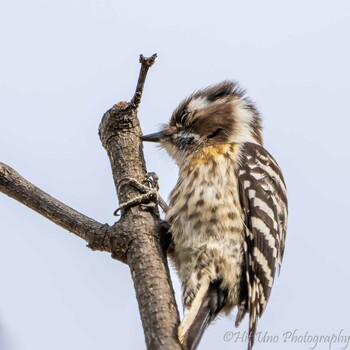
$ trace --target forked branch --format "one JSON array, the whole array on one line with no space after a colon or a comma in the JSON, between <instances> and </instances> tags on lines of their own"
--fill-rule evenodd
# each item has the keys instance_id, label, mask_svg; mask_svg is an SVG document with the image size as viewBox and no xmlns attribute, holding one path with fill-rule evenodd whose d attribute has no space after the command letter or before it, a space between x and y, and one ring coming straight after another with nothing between
<instances>
[{"instance_id":1,"label":"forked branch","mask_svg":"<svg viewBox=\"0 0 350 350\"><path fill-rule=\"evenodd\" d=\"M91 249L111 252L113 257L129 265L134 283L146 340L147 348L153 350L157 349L180 350L181 347L177 338L177 329L179 322L179 317L166 258L158 228L160 223L160 219L156 208L152 210L145 210L139 205L134 206L124 212L119 221L112 226L100 223L80 213L42 191L19 175L15 170L0 162L0 191L33 209L50 220L85 240ZM99 130L100 139L109 156L114 181L117 191L119 202L123 203L138 195L138 190L131 186L121 186L118 193L118 185L122 179L131 178L147 186L146 170L141 141L141 131L137 115L137 109L141 100L143 88L149 67L154 63L156 55L146 58L140 54L141 68L136 90L131 102L119 102L103 115Z\"/></svg>"}]
</instances>

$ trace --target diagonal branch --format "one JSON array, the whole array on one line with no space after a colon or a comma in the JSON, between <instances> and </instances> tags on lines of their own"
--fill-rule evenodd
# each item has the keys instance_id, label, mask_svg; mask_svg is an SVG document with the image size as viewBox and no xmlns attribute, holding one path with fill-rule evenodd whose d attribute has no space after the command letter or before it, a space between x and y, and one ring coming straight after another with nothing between
<instances>
[{"instance_id":1,"label":"diagonal branch","mask_svg":"<svg viewBox=\"0 0 350 350\"><path fill-rule=\"evenodd\" d=\"M108 225L104 225L82 214L61 202L40 189L22 177L13 169L7 165L0 162L0 191L32 209L62 227L73 233L88 242L95 241L97 236L100 236L103 231L108 228Z\"/></svg>"},{"instance_id":2,"label":"diagonal branch","mask_svg":"<svg viewBox=\"0 0 350 350\"><path fill-rule=\"evenodd\" d=\"M135 109L139 106L141 99L145 82L149 68L154 64L156 57L157 59L157 54L154 54L150 57L148 58L144 57L141 53L139 60L141 64L141 68L134 97L132 99L131 104Z\"/></svg>"},{"instance_id":3,"label":"diagonal branch","mask_svg":"<svg viewBox=\"0 0 350 350\"><path fill-rule=\"evenodd\" d=\"M90 249L100 251L113 252L113 257L122 262L126 263L126 253L128 249L130 225L122 219L113 225L103 224L82 214L51 196L25 179L13 169L9 166L0 162L0 191L37 212L61 227L73 233L87 242Z\"/></svg>"}]
</instances>

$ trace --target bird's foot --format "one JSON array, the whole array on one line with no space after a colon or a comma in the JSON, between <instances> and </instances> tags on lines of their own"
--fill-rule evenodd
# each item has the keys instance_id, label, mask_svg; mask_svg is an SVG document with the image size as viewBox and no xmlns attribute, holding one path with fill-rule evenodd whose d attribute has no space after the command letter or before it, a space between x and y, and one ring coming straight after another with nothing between
<instances>
[{"instance_id":1,"label":"bird's foot","mask_svg":"<svg viewBox=\"0 0 350 350\"><path fill-rule=\"evenodd\" d=\"M120 180L117 187L118 193L122 187L126 185L130 185L139 190L142 194L131 199L123 203L115 210L114 215L118 216L120 211L122 212L136 205L140 205L145 208L150 208L154 209L156 205L160 206L164 212L168 212L169 207L159 194L158 176L154 172L146 173L146 181L148 182L148 186L141 183L134 178L126 177Z\"/></svg>"}]
</instances>

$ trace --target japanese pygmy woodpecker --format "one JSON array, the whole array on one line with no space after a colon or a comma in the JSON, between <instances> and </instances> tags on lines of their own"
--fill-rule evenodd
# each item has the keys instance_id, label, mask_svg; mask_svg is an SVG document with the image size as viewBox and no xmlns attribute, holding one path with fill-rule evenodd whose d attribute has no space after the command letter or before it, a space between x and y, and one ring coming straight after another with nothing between
<instances>
[{"instance_id":1,"label":"japanese pygmy woodpecker","mask_svg":"<svg viewBox=\"0 0 350 350\"><path fill-rule=\"evenodd\" d=\"M179 338L185 349L191 350L196 348L205 329L219 314L228 314L236 307L236 327L240 324L245 314L249 313L249 333L248 350L252 348L258 320L267 305L276 273L281 264L284 252L287 222L287 193L282 173L276 161L263 146L261 130L261 119L255 106L235 82L225 81L194 93L182 102L173 113L170 121L160 132L142 137L144 141L159 142L179 166L179 178L169 197L169 208L164 219L169 223L172 242L169 256L177 271L182 284L185 314L179 329Z\"/></svg>"}]
</instances>

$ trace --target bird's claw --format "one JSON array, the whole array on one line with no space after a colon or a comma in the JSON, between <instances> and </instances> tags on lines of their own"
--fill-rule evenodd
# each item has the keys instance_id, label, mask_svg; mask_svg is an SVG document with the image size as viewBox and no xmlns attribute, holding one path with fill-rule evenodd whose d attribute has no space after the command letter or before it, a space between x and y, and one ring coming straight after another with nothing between
<instances>
[{"instance_id":1,"label":"bird's claw","mask_svg":"<svg viewBox=\"0 0 350 350\"><path fill-rule=\"evenodd\" d=\"M134 178L128 177L121 179L117 186L118 193L122 187L126 185L130 185L139 190L142 194L131 199L130 200L120 204L120 206L115 210L114 215L119 216L119 212L122 212L131 207L136 205L140 205L145 208L150 208L154 209L158 203L164 212L168 211L168 206L165 202L160 196L158 192L159 188L158 181L158 177L155 172L151 172L146 174L146 180L149 186L144 185Z\"/></svg>"}]
</instances>

